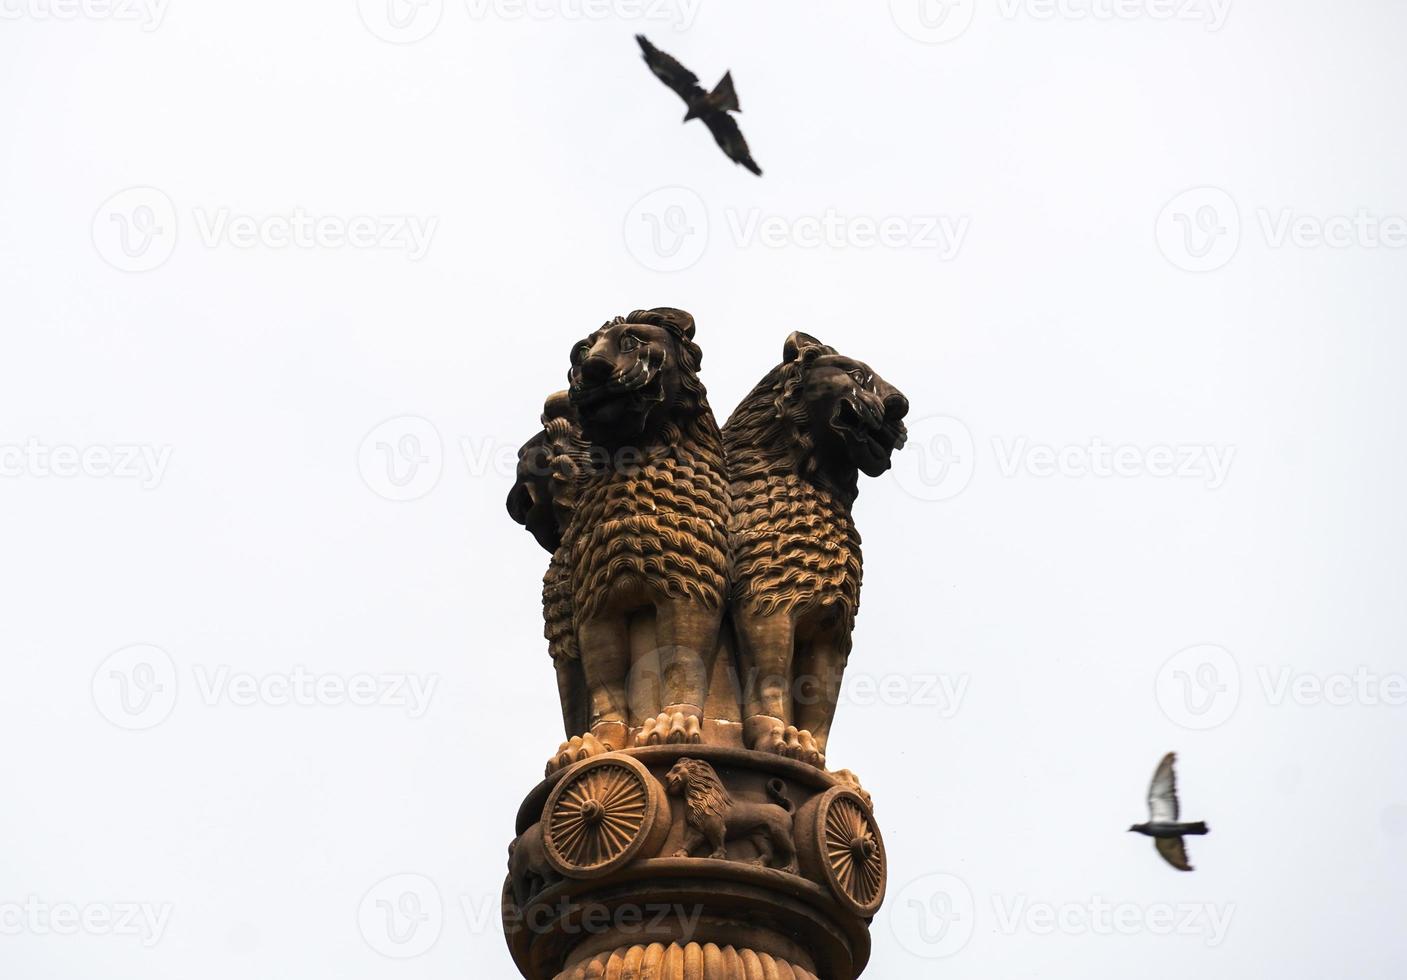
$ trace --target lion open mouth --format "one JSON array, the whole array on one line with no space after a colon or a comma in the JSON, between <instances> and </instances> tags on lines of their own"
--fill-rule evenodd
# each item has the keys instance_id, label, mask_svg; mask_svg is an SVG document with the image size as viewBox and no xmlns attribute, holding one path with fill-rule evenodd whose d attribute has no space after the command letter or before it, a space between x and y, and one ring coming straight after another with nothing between
<instances>
[{"instance_id":1,"label":"lion open mouth","mask_svg":"<svg viewBox=\"0 0 1407 980\"><path fill-rule=\"evenodd\" d=\"M855 465L868 475L878 475L889 468L891 455L900 436L898 432L885 424L883 418L868 411L848 398L841 398L832 413L831 426L844 440Z\"/></svg>"}]
</instances>

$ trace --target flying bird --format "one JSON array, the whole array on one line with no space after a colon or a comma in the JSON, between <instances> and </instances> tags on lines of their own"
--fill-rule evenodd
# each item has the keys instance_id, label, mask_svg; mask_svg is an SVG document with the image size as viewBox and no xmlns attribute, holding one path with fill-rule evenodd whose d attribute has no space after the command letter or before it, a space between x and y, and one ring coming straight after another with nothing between
<instances>
[{"instance_id":1,"label":"flying bird","mask_svg":"<svg viewBox=\"0 0 1407 980\"><path fill-rule=\"evenodd\" d=\"M1171 866L1182 871L1194 870L1188 861L1183 839L1183 835L1204 835L1210 832L1205 822L1179 822L1180 808L1177 795L1175 771L1175 753L1169 752L1161 760L1151 781L1148 793L1149 822L1132 825L1128 830L1153 837L1157 851Z\"/></svg>"},{"instance_id":2,"label":"flying bird","mask_svg":"<svg viewBox=\"0 0 1407 980\"><path fill-rule=\"evenodd\" d=\"M759 177L763 172L752 158L749 149L736 121L729 113L741 111L730 72L726 72L712 92L706 92L698 83L698 78L672 57L656 48L644 35L636 35L644 60L655 76L682 98L688 107L684 122L697 118L702 120L719 146L727 156Z\"/></svg>"}]
</instances>

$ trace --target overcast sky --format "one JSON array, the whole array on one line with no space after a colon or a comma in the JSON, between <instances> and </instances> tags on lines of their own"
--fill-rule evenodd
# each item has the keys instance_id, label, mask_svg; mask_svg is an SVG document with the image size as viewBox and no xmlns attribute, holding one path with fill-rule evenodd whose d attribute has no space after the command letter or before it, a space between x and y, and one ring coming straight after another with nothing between
<instances>
[{"instance_id":1,"label":"overcast sky","mask_svg":"<svg viewBox=\"0 0 1407 980\"><path fill-rule=\"evenodd\" d=\"M892 867L869 977L1400 977L1407 962L1407 690L1402 366L1407 272L1406 10L1400 3L1219 0L992 0L969 4L571 0L196 4L3 0L0 30L0 310L5 376L0 392L0 651L0 974L13 978L510 977L497 908L515 812L560 736L555 686L540 631L539 580L547 558L503 510L514 454L565 374L570 344L613 314L664 304L694 313L712 407L724 418L799 328L867 362L909 397L911 441L889 476L863 482L855 516L865 541L865 593L829 761L856 770L874 796ZM760 179L731 164L638 59L638 30L711 83L731 68ZM1188 845L1196 873L1175 873L1127 825L1145 818L1146 782L1167 750L1179 751L1183 813L1214 828Z\"/></svg>"}]
</instances>

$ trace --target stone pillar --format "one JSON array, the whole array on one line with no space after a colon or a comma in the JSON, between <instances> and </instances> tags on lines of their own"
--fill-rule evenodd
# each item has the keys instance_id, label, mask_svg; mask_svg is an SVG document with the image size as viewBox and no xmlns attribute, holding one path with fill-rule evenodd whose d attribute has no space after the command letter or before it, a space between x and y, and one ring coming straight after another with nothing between
<instances>
[{"instance_id":1,"label":"stone pillar","mask_svg":"<svg viewBox=\"0 0 1407 980\"><path fill-rule=\"evenodd\" d=\"M861 974L869 955L868 924L885 896L885 850L866 792L851 780L775 754L709 745L664 745L632 748L593 757L547 778L530 792L520 808L503 904L505 930L516 965L529 980L670 980L741 980L781 978L851 980Z\"/></svg>"}]
</instances>

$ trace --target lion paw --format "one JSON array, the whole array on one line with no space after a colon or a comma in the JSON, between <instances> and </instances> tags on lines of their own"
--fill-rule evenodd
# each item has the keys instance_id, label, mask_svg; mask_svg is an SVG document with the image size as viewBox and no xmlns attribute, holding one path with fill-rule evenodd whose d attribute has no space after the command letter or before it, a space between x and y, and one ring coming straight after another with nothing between
<instances>
[{"instance_id":1,"label":"lion paw","mask_svg":"<svg viewBox=\"0 0 1407 980\"><path fill-rule=\"evenodd\" d=\"M655 717L646 719L635 739L635 745L686 744L698 744L702 742L702 731L700 719L695 715L682 712L665 712Z\"/></svg>"},{"instance_id":2,"label":"lion paw","mask_svg":"<svg viewBox=\"0 0 1407 980\"><path fill-rule=\"evenodd\" d=\"M549 776L558 771L590 757L611 751L610 747L588 732L580 736L575 736L560 745L556 754L547 761L545 775Z\"/></svg>"},{"instance_id":3,"label":"lion paw","mask_svg":"<svg viewBox=\"0 0 1407 980\"><path fill-rule=\"evenodd\" d=\"M825 759L818 744L809 731L797 729L794 725L783 728L774 728L766 730L753 744L753 750L768 752L797 760L819 768L824 768Z\"/></svg>"}]
</instances>

